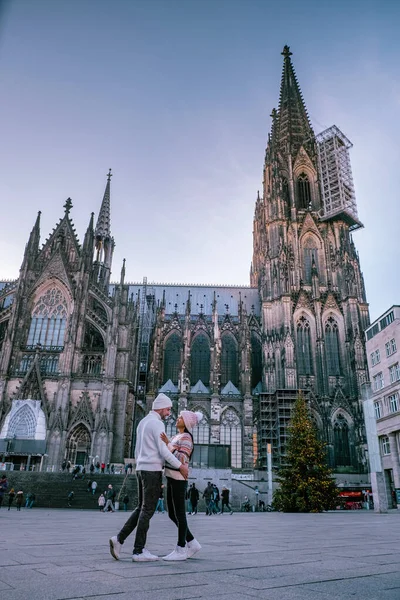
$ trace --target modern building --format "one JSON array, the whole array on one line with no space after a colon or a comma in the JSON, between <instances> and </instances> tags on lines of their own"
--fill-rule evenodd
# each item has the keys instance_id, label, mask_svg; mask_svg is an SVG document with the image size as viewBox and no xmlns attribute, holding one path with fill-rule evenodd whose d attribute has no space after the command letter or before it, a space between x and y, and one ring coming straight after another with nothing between
<instances>
[{"instance_id":1,"label":"modern building","mask_svg":"<svg viewBox=\"0 0 400 600\"><path fill-rule=\"evenodd\" d=\"M373 399L382 465L384 472L385 485L388 498L388 505L396 507L400 502L400 461L399 457L400 431L400 306L394 305L366 329L366 346L368 365L370 376L372 399ZM399 494L396 500L396 488Z\"/></svg>"},{"instance_id":2,"label":"modern building","mask_svg":"<svg viewBox=\"0 0 400 600\"><path fill-rule=\"evenodd\" d=\"M174 416L166 427L172 432L177 411L185 407L202 411L204 418L194 434L197 447L192 461L199 467L229 467L233 469L267 469L267 443L272 445L274 466L284 463L287 427L298 390L305 392L320 437L326 442L330 464L341 478L356 481L367 471L360 385L367 380L364 330L370 323L361 268L352 235L361 225L358 217L349 158L350 142L335 125L315 136L291 60L290 49L285 45L278 110L272 110L272 124L263 164L262 192L256 196L253 239L254 243L249 286L222 286L125 283L125 264L118 283L110 283L114 243L110 228L110 173L96 226L92 215L81 246L70 216L72 204L68 198L63 216L44 244L40 246L40 213L29 237L18 279L0 286L0 452L18 462L41 460L44 467L57 469L64 458L78 464L90 461L121 462L132 455L136 423L145 415L159 390L170 394L174 402Z\"/></svg>"}]
</instances>

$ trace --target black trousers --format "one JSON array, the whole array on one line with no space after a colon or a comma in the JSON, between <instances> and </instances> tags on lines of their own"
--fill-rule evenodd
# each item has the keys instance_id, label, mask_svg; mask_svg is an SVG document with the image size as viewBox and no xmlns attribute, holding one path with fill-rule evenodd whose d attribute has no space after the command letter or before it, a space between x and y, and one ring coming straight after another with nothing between
<instances>
[{"instance_id":1,"label":"black trousers","mask_svg":"<svg viewBox=\"0 0 400 600\"><path fill-rule=\"evenodd\" d=\"M159 497L162 481L162 471L139 471L136 473L138 486L138 504L122 528L117 537L121 545L137 526L133 554L140 554L145 546L150 519L154 514Z\"/></svg>"},{"instance_id":2,"label":"black trousers","mask_svg":"<svg viewBox=\"0 0 400 600\"><path fill-rule=\"evenodd\" d=\"M232 510L229 504L230 503L226 501L222 501L222 511L221 509L222 515L224 511L224 507L226 507L231 513L232 511Z\"/></svg>"},{"instance_id":3,"label":"black trousers","mask_svg":"<svg viewBox=\"0 0 400 600\"><path fill-rule=\"evenodd\" d=\"M182 480L177 480L167 477L167 499L168 517L178 526L178 546L185 547L186 543L192 541L194 538L187 525L185 500L186 496L187 482Z\"/></svg>"}]
</instances>

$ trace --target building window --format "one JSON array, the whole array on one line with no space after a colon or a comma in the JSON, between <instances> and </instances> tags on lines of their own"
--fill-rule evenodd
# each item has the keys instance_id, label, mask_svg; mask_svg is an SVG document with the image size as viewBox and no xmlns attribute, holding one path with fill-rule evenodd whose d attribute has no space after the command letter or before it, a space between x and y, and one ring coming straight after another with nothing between
<instances>
[{"instance_id":1,"label":"building window","mask_svg":"<svg viewBox=\"0 0 400 600\"><path fill-rule=\"evenodd\" d=\"M336 466L347 466L351 464L350 454L349 435L349 428L347 422L345 418L342 414L339 414L336 419L334 426L334 442L335 462Z\"/></svg>"},{"instance_id":2,"label":"building window","mask_svg":"<svg viewBox=\"0 0 400 600\"><path fill-rule=\"evenodd\" d=\"M39 298L33 310L30 327L27 340L27 346L35 346L39 344L45 349L57 347L63 347L67 317L67 303L61 291L56 288L52 288Z\"/></svg>"},{"instance_id":3,"label":"building window","mask_svg":"<svg viewBox=\"0 0 400 600\"><path fill-rule=\"evenodd\" d=\"M191 360L190 381L192 386L196 384L200 379L206 387L209 385L210 377L210 350L208 337L203 334L198 334L195 338L191 346Z\"/></svg>"},{"instance_id":4,"label":"building window","mask_svg":"<svg viewBox=\"0 0 400 600\"><path fill-rule=\"evenodd\" d=\"M387 357L391 356L393 354L397 351L397 347L395 339L393 338L385 344L386 354Z\"/></svg>"},{"instance_id":5,"label":"building window","mask_svg":"<svg viewBox=\"0 0 400 600\"><path fill-rule=\"evenodd\" d=\"M335 376L340 375L340 348L338 326L335 320L331 316L327 322L325 328L325 340L327 363L328 371L328 375Z\"/></svg>"},{"instance_id":6,"label":"building window","mask_svg":"<svg viewBox=\"0 0 400 600\"><path fill-rule=\"evenodd\" d=\"M399 363L394 364L396 365L392 365L389 369L390 383L393 383L399 380L400 378L400 368Z\"/></svg>"},{"instance_id":7,"label":"building window","mask_svg":"<svg viewBox=\"0 0 400 600\"><path fill-rule=\"evenodd\" d=\"M311 335L309 322L302 316L297 323L297 366L299 375L313 375L312 364Z\"/></svg>"},{"instance_id":8,"label":"building window","mask_svg":"<svg viewBox=\"0 0 400 600\"><path fill-rule=\"evenodd\" d=\"M207 419L203 414L203 417L197 426L193 428L192 434L193 436L193 440L195 445L200 444L209 444L210 438L210 427Z\"/></svg>"},{"instance_id":9,"label":"building window","mask_svg":"<svg viewBox=\"0 0 400 600\"><path fill-rule=\"evenodd\" d=\"M374 403L375 417L376 419L380 419L382 415L382 406L380 401L378 401Z\"/></svg>"},{"instance_id":10,"label":"building window","mask_svg":"<svg viewBox=\"0 0 400 600\"><path fill-rule=\"evenodd\" d=\"M376 366L375 365L380 363L380 353L379 349L371 353L370 358L371 356L371 362L372 366Z\"/></svg>"},{"instance_id":11,"label":"building window","mask_svg":"<svg viewBox=\"0 0 400 600\"><path fill-rule=\"evenodd\" d=\"M382 454L384 455L388 455L391 453L390 450L390 444L388 436L382 436L381 438L381 442Z\"/></svg>"},{"instance_id":12,"label":"building window","mask_svg":"<svg viewBox=\"0 0 400 600\"><path fill-rule=\"evenodd\" d=\"M238 416L232 409L227 409L222 415L220 427L220 444L230 446L231 450L231 467L236 468L242 468L242 433L240 421Z\"/></svg>"},{"instance_id":13,"label":"building window","mask_svg":"<svg viewBox=\"0 0 400 600\"><path fill-rule=\"evenodd\" d=\"M260 337L252 330L251 337L251 354L250 358L251 364L251 389L253 390L262 380L262 347Z\"/></svg>"},{"instance_id":14,"label":"building window","mask_svg":"<svg viewBox=\"0 0 400 600\"><path fill-rule=\"evenodd\" d=\"M391 413L393 413L398 412L399 408L399 406L398 393L394 393L396 394L389 395L388 398L389 409Z\"/></svg>"},{"instance_id":15,"label":"building window","mask_svg":"<svg viewBox=\"0 0 400 600\"><path fill-rule=\"evenodd\" d=\"M232 335L228 334L223 334L221 341L221 387L224 387L230 380L234 386L238 386L238 367L237 346L236 341Z\"/></svg>"},{"instance_id":16,"label":"building window","mask_svg":"<svg viewBox=\"0 0 400 600\"><path fill-rule=\"evenodd\" d=\"M394 321L394 313L392 310L390 313L386 315L383 319L381 319L379 323L381 331Z\"/></svg>"},{"instance_id":17,"label":"building window","mask_svg":"<svg viewBox=\"0 0 400 600\"><path fill-rule=\"evenodd\" d=\"M383 388L384 388L384 380L383 373L381 372L379 373L373 377L374 387L374 391L377 391Z\"/></svg>"},{"instance_id":18,"label":"building window","mask_svg":"<svg viewBox=\"0 0 400 600\"><path fill-rule=\"evenodd\" d=\"M180 368L181 368L181 362L182 340L180 335L173 333L166 339L164 354L164 363L163 384L170 380L176 385L178 384Z\"/></svg>"},{"instance_id":19,"label":"building window","mask_svg":"<svg viewBox=\"0 0 400 600\"><path fill-rule=\"evenodd\" d=\"M301 210L307 209L311 203L311 194L310 183L308 177L305 173L301 173L297 180L298 209Z\"/></svg>"}]
</instances>

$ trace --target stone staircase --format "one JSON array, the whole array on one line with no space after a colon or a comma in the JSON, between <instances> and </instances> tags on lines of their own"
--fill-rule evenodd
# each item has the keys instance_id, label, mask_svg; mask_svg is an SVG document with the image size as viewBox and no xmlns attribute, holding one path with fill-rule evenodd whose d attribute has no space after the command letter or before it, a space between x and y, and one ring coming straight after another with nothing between
<instances>
[{"instance_id":1,"label":"stone staircase","mask_svg":"<svg viewBox=\"0 0 400 600\"><path fill-rule=\"evenodd\" d=\"M126 492L129 497L128 510L132 509L136 506L137 498L137 484L135 475L128 475L125 479L125 475L95 474L90 478L87 474L84 479L73 479L72 474L65 473L56 473L13 471L0 472L7 475L9 487L8 491L13 487L16 493L21 489L24 493L24 503L28 492L36 494L35 506L46 508L65 508L69 505L67 498L70 491L74 491L74 497L71 508L98 510L98 498L101 493L106 491L109 484L112 484L118 497L120 490L120 508L122 508L122 499ZM88 481L97 481L97 487L95 495L87 491ZM8 501L8 493L4 498L3 507Z\"/></svg>"}]
</instances>

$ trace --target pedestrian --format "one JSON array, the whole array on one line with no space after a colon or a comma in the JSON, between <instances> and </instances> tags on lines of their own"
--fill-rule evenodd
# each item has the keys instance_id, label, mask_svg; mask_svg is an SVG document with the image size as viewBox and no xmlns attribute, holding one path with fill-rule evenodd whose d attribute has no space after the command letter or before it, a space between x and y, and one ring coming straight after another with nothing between
<instances>
[{"instance_id":1,"label":"pedestrian","mask_svg":"<svg viewBox=\"0 0 400 600\"><path fill-rule=\"evenodd\" d=\"M91 485L92 496L93 495L95 495L97 487L97 482L95 481L93 481Z\"/></svg>"},{"instance_id":2,"label":"pedestrian","mask_svg":"<svg viewBox=\"0 0 400 600\"><path fill-rule=\"evenodd\" d=\"M162 479L162 471L165 461L169 462L172 466L179 469L185 479L188 474L188 465L184 464L169 451L166 444L162 442L160 435L166 430L162 421L169 417L171 413L172 402L165 394L160 393L153 402L152 409L146 417L141 420L137 428L135 453L136 463L136 472L138 487L138 504L118 534L110 539L110 552L114 559L119 560L122 545L130 534L137 527L132 558L133 562L145 562L158 560L158 556L151 554L145 547L150 520L155 511L159 496Z\"/></svg>"},{"instance_id":3,"label":"pedestrian","mask_svg":"<svg viewBox=\"0 0 400 600\"><path fill-rule=\"evenodd\" d=\"M100 472L100 468L101 468L100 462L97 462L96 465L96 472L98 473Z\"/></svg>"},{"instance_id":4,"label":"pedestrian","mask_svg":"<svg viewBox=\"0 0 400 600\"><path fill-rule=\"evenodd\" d=\"M212 483L209 481L203 493L203 497L205 501L206 507L206 516L211 516L213 513L213 494L214 492Z\"/></svg>"},{"instance_id":5,"label":"pedestrian","mask_svg":"<svg viewBox=\"0 0 400 600\"><path fill-rule=\"evenodd\" d=\"M114 474L115 472L115 468L114 464L111 464L111 474Z\"/></svg>"},{"instance_id":6,"label":"pedestrian","mask_svg":"<svg viewBox=\"0 0 400 600\"><path fill-rule=\"evenodd\" d=\"M11 488L8 495L8 508L9 512L10 510L15 497L15 492L14 488Z\"/></svg>"},{"instance_id":7,"label":"pedestrian","mask_svg":"<svg viewBox=\"0 0 400 600\"><path fill-rule=\"evenodd\" d=\"M255 510L258 511L259 507L259 489L257 484L254 489L255 497Z\"/></svg>"},{"instance_id":8,"label":"pedestrian","mask_svg":"<svg viewBox=\"0 0 400 600\"><path fill-rule=\"evenodd\" d=\"M104 512L104 507L106 502L104 494L103 493L99 496L98 500L98 504L100 512Z\"/></svg>"},{"instance_id":9,"label":"pedestrian","mask_svg":"<svg viewBox=\"0 0 400 600\"><path fill-rule=\"evenodd\" d=\"M87 492L90 493L91 491L92 480L91 482L90 478L87 483Z\"/></svg>"},{"instance_id":10,"label":"pedestrian","mask_svg":"<svg viewBox=\"0 0 400 600\"><path fill-rule=\"evenodd\" d=\"M71 465L70 461L67 461L66 468L66 469L69 474L71 466Z\"/></svg>"},{"instance_id":11,"label":"pedestrian","mask_svg":"<svg viewBox=\"0 0 400 600\"><path fill-rule=\"evenodd\" d=\"M133 466L133 464L131 463L129 463L128 466L129 473L132 474Z\"/></svg>"},{"instance_id":12,"label":"pedestrian","mask_svg":"<svg viewBox=\"0 0 400 600\"><path fill-rule=\"evenodd\" d=\"M16 497L16 503L17 511L20 511L23 503L23 491L21 490L17 492Z\"/></svg>"},{"instance_id":13,"label":"pedestrian","mask_svg":"<svg viewBox=\"0 0 400 600\"><path fill-rule=\"evenodd\" d=\"M89 469L91 477L92 476L95 470L95 467L93 463L91 463Z\"/></svg>"},{"instance_id":14,"label":"pedestrian","mask_svg":"<svg viewBox=\"0 0 400 600\"><path fill-rule=\"evenodd\" d=\"M177 544L174 550L162 559L169 561L181 561L191 557L201 549L200 543L196 540L188 527L186 515L185 502L187 482L179 471L169 465L167 460L165 467L165 474L167 481L167 506L169 518L174 522L178 529L178 537ZM178 433L169 441L165 433L161 433L161 439L168 445L168 449L183 463L188 465L194 448L192 429L200 422L203 417L202 412L195 412L184 410L179 414L176 424Z\"/></svg>"},{"instance_id":15,"label":"pedestrian","mask_svg":"<svg viewBox=\"0 0 400 600\"><path fill-rule=\"evenodd\" d=\"M218 487L217 488L216 484L213 484L213 500L215 509L215 513L218 514L220 513L219 505L220 499L220 495Z\"/></svg>"},{"instance_id":16,"label":"pedestrian","mask_svg":"<svg viewBox=\"0 0 400 600\"><path fill-rule=\"evenodd\" d=\"M4 496L8 488L8 483L6 475L2 475L0 481L0 509L1 507L3 502Z\"/></svg>"},{"instance_id":17,"label":"pedestrian","mask_svg":"<svg viewBox=\"0 0 400 600\"><path fill-rule=\"evenodd\" d=\"M66 464L67 465L65 458L62 462L61 466L62 472L64 472L66 468Z\"/></svg>"},{"instance_id":18,"label":"pedestrian","mask_svg":"<svg viewBox=\"0 0 400 600\"><path fill-rule=\"evenodd\" d=\"M68 494L67 499L67 504L69 508L70 506L71 508L74 497L74 492L72 491L71 490Z\"/></svg>"},{"instance_id":19,"label":"pedestrian","mask_svg":"<svg viewBox=\"0 0 400 600\"><path fill-rule=\"evenodd\" d=\"M115 509L113 503L115 495L115 493L111 484L109 484L108 487L106 498L106 503L104 508L104 512L107 512L110 507L111 511L111 512L115 512Z\"/></svg>"},{"instance_id":20,"label":"pedestrian","mask_svg":"<svg viewBox=\"0 0 400 600\"><path fill-rule=\"evenodd\" d=\"M129 498L128 494L125 494L123 498L123 503L124 511L126 512L128 507L129 499Z\"/></svg>"},{"instance_id":21,"label":"pedestrian","mask_svg":"<svg viewBox=\"0 0 400 600\"><path fill-rule=\"evenodd\" d=\"M231 516L233 513L229 503L229 496L230 492L229 489L224 486L223 485L221 493L222 505L221 512L223 515L224 511L224 507L226 507L228 511L230 511Z\"/></svg>"},{"instance_id":22,"label":"pedestrian","mask_svg":"<svg viewBox=\"0 0 400 600\"><path fill-rule=\"evenodd\" d=\"M245 495L244 498L244 500L241 507L242 512L250 512L251 508L250 501L247 495Z\"/></svg>"},{"instance_id":23,"label":"pedestrian","mask_svg":"<svg viewBox=\"0 0 400 600\"><path fill-rule=\"evenodd\" d=\"M160 488L160 493L156 508L156 512L164 514L165 511L164 506L164 484L162 484Z\"/></svg>"},{"instance_id":24,"label":"pedestrian","mask_svg":"<svg viewBox=\"0 0 400 600\"><path fill-rule=\"evenodd\" d=\"M102 464L101 462L101 473L103 473L104 475L106 465L105 465L104 461Z\"/></svg>"},{"instance_id":25,"label":"pedestrian","mask_svg":"<svg viewBox=\"0 0 400 600\"><path fill-rule=\"evenodd\" d=\"M192 515L196 515L197 514L197 510L199 498L199 492L195 485L195 483L193 483L190 488L189 492L189 496L192 508Z\"/></svg>"}]
</instances>

